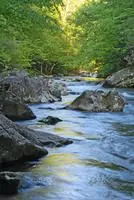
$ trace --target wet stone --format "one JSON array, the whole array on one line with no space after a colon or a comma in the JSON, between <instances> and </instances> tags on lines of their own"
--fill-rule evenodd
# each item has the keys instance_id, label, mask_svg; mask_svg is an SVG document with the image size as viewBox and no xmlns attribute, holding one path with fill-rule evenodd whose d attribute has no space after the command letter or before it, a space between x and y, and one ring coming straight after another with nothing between
<instances>
[{"instance_id":1,"label":"wet stone","mask_svg":"<svg viewBox=\"0 0 134 200\"><path fill-rule=\"evenodd\" d=\"M62 121L62 120L56 117L50 116L47 117L40 120L38 121L41 123L48 124L49 125L53 125L57 124L57 123Z\"/></svg>"},{"instance_id":2,"label":"wet stone","mask_svg":"<svg viewBox=\"0 0 134 200\"><path fill-rule=\"evenodd\" d=\"M13 172L0 172L0 194L4 195L8 195L15 194L19 191L18 190L20 182L20 178L18 174Z\"/></svg>"}]
</instances>

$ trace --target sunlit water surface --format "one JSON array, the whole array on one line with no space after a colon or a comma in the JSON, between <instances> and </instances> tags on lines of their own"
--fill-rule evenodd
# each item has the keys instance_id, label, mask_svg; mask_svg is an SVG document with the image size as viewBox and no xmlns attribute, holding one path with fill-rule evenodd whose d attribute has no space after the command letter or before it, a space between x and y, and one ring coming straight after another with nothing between
<instances>
[{"instance_id":1,"label":"sunlit water surface","mask_svg":"<svg viewBox=\"0 0 134 200\"><path fill-rule=\"evenodd\" d=\"M32 163L32 166L28 169L26 168L18 169L18 171L22 171L23 176L22 183L22 187L17 195L12 197L0 198L0 199L21 200L100 200L130 200L134 199L134 89L119 89L120 94L121 93L128 103L125 107L123 113L93 113L76 111L61 109L68 104L82 92L87 89L92 90L100 89L102 86L95 83L91 83L84 81L82 82L67 82L71 94L63 98L63 101L58 103L48 104L32 105L31 107L37 116L36 120L21 122L24 124L37 130L45 131L56 134L60 136L72 138L74 143L65 147L49 149L49 155L38 162ZM58 117L63 120L63 121L54 126L42 125L38 123L38 120L49 115Z\"/></svg>"}]
</instances>

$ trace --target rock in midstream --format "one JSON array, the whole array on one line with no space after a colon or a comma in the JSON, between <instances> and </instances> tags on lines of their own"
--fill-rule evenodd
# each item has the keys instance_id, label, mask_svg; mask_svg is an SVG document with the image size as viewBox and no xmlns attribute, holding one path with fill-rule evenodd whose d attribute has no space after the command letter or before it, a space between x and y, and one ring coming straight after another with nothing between
<instances>
[{"instance_id":1,"label":"rock in midstream","mask_svg":"<svg viewBox=\"0 0 134 200\"><path fill-rule=\"evenodd\" d=\"M57 123L62 121L62 120L56 117L50 116L47 117L40 120L38 121L41 123L48 124L49 125L53 125L57 124Z\"/></svg>"},{"instance_id":2,"label":"rock in midstream","mask_svg":"<svg viewBox=\"0 0 134 200\"><path fill-rule=\"evenodd\" d=\"M124 99L122 98L116 90L106 91L88 91L88 90L84 92L70 104L67 108L78 110L80 110L92 112L118 112L123 111L123 110L125 103Z\"/></svg>"}]
</instances>

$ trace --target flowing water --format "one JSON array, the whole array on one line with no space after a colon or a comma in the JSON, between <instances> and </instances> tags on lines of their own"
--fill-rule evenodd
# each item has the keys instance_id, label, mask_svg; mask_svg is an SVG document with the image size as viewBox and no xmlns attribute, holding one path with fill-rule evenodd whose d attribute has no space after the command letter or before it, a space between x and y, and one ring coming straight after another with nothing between
<instances>
[{"instance_id":1,"label":"flowing water","mask_svg":"<svg viewBox=\"0 0 134 200\"><path fill-rule=\"evenodd\" d=\"M62 102L50 104L32 105L31 107L37 116L36 120L22 122L35 129L45 131L56 134L60 136L68 137L73 139L73 144L59 148L47 149L49 150L49 154L38 162L32 163L30 168L23 168L23 174L22 187L17 196L10 197L5 199L16 200L93 200L130 200L134 199L134 89L119 89L120 94L121 93L128 103L125 107L123 113L92 113L61 109L60 108L65 106L78 96L82 92L87 89L94 90L101 88L101 85L97 85L92 82L82 81L80 82L67 82L70 93L68 96L64 97ZM43 117L49 115L58 117L63 120L54 126L41 125L36 122Z\"/></svg>"}]
</instances>

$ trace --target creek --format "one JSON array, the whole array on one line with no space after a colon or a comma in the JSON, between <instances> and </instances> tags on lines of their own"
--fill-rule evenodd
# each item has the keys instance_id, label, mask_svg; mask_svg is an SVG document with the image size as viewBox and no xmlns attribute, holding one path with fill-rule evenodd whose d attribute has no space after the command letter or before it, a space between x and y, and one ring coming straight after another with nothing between
<instances>
[{"instance_id":1,"label":"creek","mask_svg":"<svg viewBox=\"0 0 134 200\"><path fill-rule=\"evenodd\" d=\"M6 197L7 200L61 200L130 200L134 199L134 89L119 89L119 91L128 103L125 107L123 113L93 113L78 111L62 109L61 108L68 104L85 90L89 89L90 90L102 89L100 84L96 84L96 82L84 81L65 81L71 93L63 98L62 102L47 104L29 105L37 116L37 120L26 121L20 122L36 130L45 131L73 139L73 144L58 148L48 148L49 154L37 162L32 162L28 164L32 167L27 168L26 166L17 169L22 172L23 176L22 187L17 195L12 197ZM58 117L64 121L58 123L54 126L48 125L42 125L37 123L40 118L49 116L53 116Z\"/></svg>"}]
</instances>

